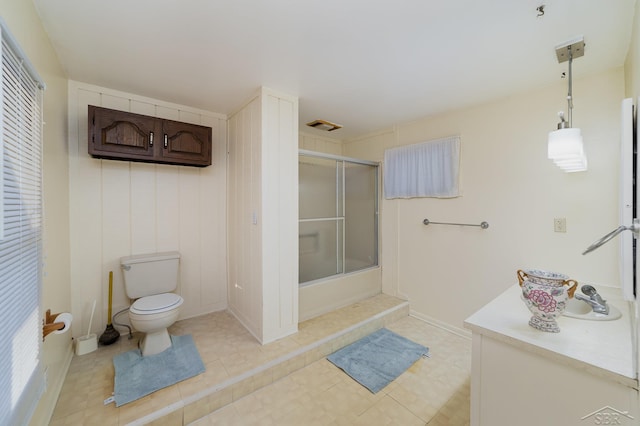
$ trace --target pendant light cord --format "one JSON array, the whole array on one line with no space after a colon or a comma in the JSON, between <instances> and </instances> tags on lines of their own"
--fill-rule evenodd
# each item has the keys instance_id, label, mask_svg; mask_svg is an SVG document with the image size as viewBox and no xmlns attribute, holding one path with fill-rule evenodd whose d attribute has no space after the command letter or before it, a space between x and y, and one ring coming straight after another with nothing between
<instances>
[{"instance_id":1,"label":"pendant light cord","mask_svg":"<svg viewBox=\"0 0 640 426\"><path fill-rule=\"evenodd\" d=\"M567 98L568 106L568 127L571 128L572 126L572 110L573 106L572 91L572 62L573 56L571 46L568 46L568 53L569 57L568 64L568 94Z\"/></svg>"}]
</instances>

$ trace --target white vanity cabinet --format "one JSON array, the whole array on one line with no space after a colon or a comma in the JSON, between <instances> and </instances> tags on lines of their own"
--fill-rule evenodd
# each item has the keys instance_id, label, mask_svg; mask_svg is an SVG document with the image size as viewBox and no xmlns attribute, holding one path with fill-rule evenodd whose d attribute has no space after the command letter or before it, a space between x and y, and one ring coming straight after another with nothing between
<instances>
[{"instance_id":1,"label":"white vanity cabinet","mask_svg":"<svg viewBox=\"0 0 640 426\"><path fill-rule=\"evenodd\" d=\"M527 324L531 314L520 299L520 288L516 285L488 304L465 321L465 327L472 331L471 426L544 425L580 426L591 425L640 425L638 385L634 372L631 339L631 330L626 302L616 298L615 290L605 295L599 286L601 294L623 312L623 317L614 321L588 321L562 317L558 319L561 333L548 333L535 330Z\"/></svg>"}]
</instances>

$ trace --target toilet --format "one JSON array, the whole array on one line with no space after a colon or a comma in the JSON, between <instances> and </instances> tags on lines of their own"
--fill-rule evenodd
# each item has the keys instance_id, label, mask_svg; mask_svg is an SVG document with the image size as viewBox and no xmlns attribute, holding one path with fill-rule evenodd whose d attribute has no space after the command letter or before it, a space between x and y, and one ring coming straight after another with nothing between
<instances>
[{"instance_id":1,"label":"toilet","mask_svg":"<svg viewBox=\"0 0 640 426\"><path fill-rule=\"evenodd\" d=\"M164 252L121 257L120 262L123 273L125 290L128 297L134 301L129 310L129 318L132 326L138 331L145 333L139 345L143 356L153 355L161 352L171 347L171 340L167 329L177 320L184 298L172 292L177 288L180 252Z\"/></svg>"}]
</instances>

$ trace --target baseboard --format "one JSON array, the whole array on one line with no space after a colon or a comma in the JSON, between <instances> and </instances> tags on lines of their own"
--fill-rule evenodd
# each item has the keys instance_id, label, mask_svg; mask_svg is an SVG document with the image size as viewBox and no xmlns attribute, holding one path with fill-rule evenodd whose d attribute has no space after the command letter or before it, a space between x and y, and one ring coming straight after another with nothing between
<instances>
[{"instance_id":1,"label":"baseboard","mask_svg":"<svg viewBox=\"0 0 640 426\"><path fill-rule=\"evenodd\" d=\"M449 332L464 338L471 339L471 331L457 327L451 325L424 314L417 312L411 309L409 315L425 322L431 325Z\"/></svg>"},{"instance_id":2,"label":"baseboard","mask_svg":"<svg viewBox=\"0 0 640 426\"><path fill-rule=\"evenodd\" d=\"M247 319L241 313L237 311L233 305L229 305L226 310L237 319L240 323L256 340L262 344L262 338L256 333L260 330L254 330L253 324Z\"/></svg>"}]
</instances>

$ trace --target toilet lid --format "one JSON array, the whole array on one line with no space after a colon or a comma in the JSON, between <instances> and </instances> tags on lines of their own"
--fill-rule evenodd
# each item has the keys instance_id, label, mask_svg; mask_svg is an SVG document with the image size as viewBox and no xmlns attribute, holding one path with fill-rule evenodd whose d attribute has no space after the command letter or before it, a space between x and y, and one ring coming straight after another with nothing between
<instances>
[{"instance_id":1,"label":"toilet lid","mask_svg":"<svg viewBox=\"0 0 640 426\"><path fill-rule=\"evenodd\" d=\"M163 293L161 294L143 297L135 301L130 307L130 311L136 313L145 313L160 312L172 309L182 304L183 300L182 297L174 293Z\"/></svg>"}]
</instances>

